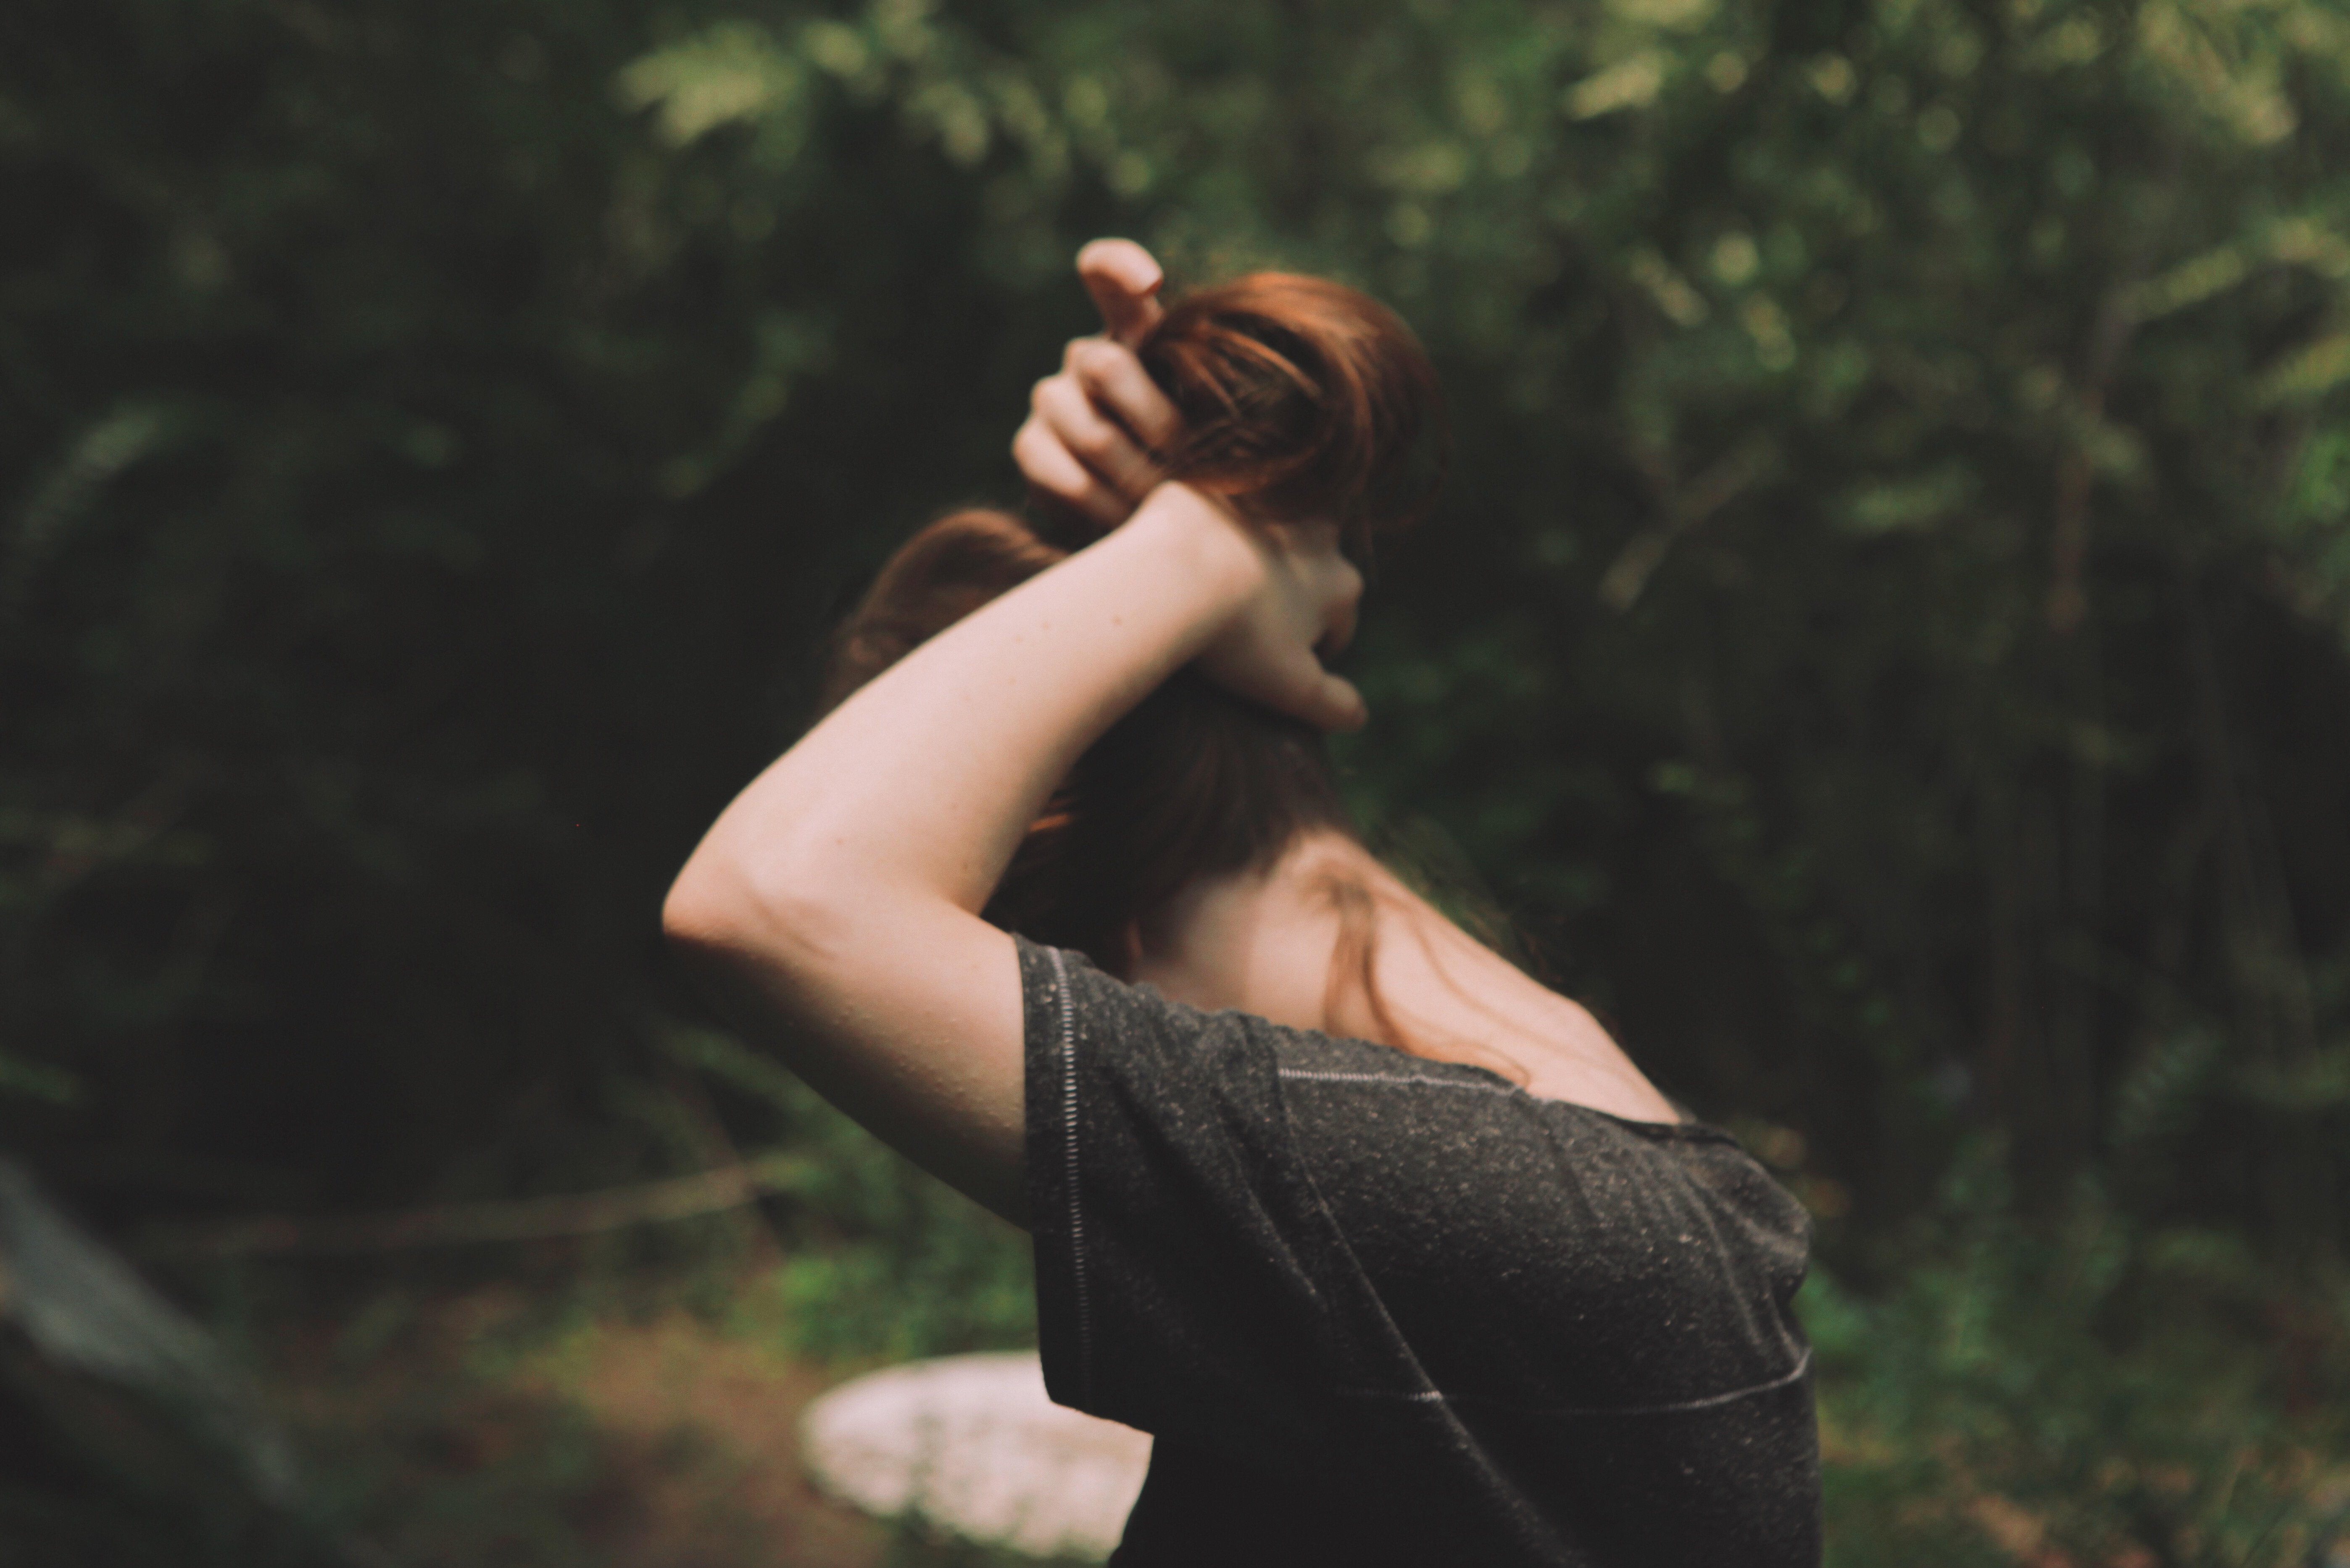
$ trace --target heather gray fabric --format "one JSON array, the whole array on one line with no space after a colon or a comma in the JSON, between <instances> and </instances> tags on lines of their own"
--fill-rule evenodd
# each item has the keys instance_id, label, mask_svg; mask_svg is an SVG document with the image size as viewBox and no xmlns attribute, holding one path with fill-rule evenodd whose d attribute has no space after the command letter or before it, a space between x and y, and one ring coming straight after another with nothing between
<instances>
[{"instance_id":1,"label":"heather gray fabric","mask_svg":"<svg viewBox=\"0 0 2350 1568\"><path fill-rule=\"evenodd\" d=\"M1080 955L1018 940L1025 1013L1026 1151L1045 1378L1055 1401L1156 1434L1152 1469L1115 1563L1126 1568L1458 1563L1808 1568L1819 1560L1819 1482L1807 1345L1788 1307L1804 1271L1810 1231L1804 1211L1722 1132L1700 1126L1638 1124L1523 1093L1497 1075L1227 1012L1207 1014L1100 974Z\"/></svg>"}]
</instances>

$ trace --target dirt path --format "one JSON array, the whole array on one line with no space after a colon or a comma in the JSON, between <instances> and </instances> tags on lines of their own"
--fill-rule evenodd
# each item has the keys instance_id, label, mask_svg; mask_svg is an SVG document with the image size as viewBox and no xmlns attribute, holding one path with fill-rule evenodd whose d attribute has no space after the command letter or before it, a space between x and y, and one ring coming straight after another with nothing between
<instances>
[{"instance_id":1,"label":"dirt path","mask_svg":"<svg viewBox=\"0 0 2350 1568\"><path fill-rule=\"evenodd\" d=\"M402 1565L690 1568L872 1568L968 1559L932 1552L817 1492L804 1476L795 1433L802 1407L846 1374L820 1370L722 1332L679 1308L641 1320L581 1314L565 1324L522 1326L531 1306L514 1293L486 1291L417 1309L394 1339L354 1366L349 1328L310 1345L289 1345L276 1399L304 1438L321 1483L343 1498L353 1526Z\"/></svg>"}]
</instances>

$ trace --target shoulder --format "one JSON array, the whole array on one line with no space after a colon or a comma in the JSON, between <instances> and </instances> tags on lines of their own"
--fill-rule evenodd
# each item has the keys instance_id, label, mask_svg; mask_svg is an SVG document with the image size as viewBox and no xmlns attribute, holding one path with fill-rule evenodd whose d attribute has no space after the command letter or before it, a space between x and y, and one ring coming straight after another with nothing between
<instances>
[{"instance_id":1,"label":"shoulder","mask_svg":"<svg viewBox=\"0 0 2350 1568\"><path fill-rule=\"evenodd\" d=\"M1278 1053L1276 1074L1292 1137L1351 1251L1438 1388L1549 1408L1646 1407L1775 1383L1798 1372L1804 1354L1789 1306L1807 1268L1811 1231L1804 1211L1723 1132L1700 1124L1636 1124L1571 1104L1532 1096L1482 1068L1422 1061L1359 1042L1294 1041Z\"/></svg>"}]
</instances>

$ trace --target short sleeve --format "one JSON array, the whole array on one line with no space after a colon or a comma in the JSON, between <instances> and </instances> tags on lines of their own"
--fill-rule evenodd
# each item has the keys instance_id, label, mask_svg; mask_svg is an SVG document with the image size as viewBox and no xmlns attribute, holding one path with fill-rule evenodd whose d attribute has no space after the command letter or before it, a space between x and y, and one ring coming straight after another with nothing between
<instances>
[{"instance_id":1,"label":"short sleeve","mask_svg":"<svg viewBox=\"0 0 2350 1568\"><path fill-rule=\"evenodd\" d=\"M1780 1568L1816 1562L1818 1481L1806 1347L1787 1307L1802 1274L1809 1234L1800 1210L1716 1129L1637 1125L1525 1094L1491 1072L1275 1024L1243 1012L1203 1012L1102 974L1078 955L1023 941L1027 1182L1044 1377L1055 1400L1160 1437L1134 1563L1307 1561L1268 1550L1267 1513L1350 1532L1333 1562L1569 1564L1700 1562ZM1281 1504L1251 1511L1229 1501L1237 1491Z\"/></svg>"},{"instance_id":2,"label":"short sleeve","mask_svg":"<svg viewBox=\"0 0 2350 1568\"><path fill-rule=\"evenodd\" d=\"M1048 1391L1058 1403L1212 1450L1278 1475L1327 1438L1336 1392L1347 1386L1366 1325L1348 1323L1359 1295L1321 1285L1358 1272L1296 1149L1283 1106L1275 1050L1283 1028L1241 1012L1205 1013L1103 975L1079 955L1023 940L1018 941L1024 997L1027 1189L1035 1244L1041 1355Z\"/></svg>"}]
</instances>

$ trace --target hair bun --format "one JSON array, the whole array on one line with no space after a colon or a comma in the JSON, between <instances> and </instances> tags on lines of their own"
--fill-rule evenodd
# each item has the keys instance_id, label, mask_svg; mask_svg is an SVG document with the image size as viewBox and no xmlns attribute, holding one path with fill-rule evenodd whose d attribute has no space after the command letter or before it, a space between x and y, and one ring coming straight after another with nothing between
<instances>
[{"instance_id":1,"label":"hair bun","mask_svg":"<svg viewBox=\"0 0 2350 1568\"><path fill-rule=\"evenodd\" d=\"M1341 522L1354 547L1379 528L1407 524L1425 514L1450 457L1450 443L1439 379L1409 327L1388 308L1357 290L1321 278L1268 271L1191 292L1178 299L1139 347L1138 357L1183 415L1186 434L1166 459L1170 476L1287 517L1326 516Z\"/></svg>"}]
</instances>

